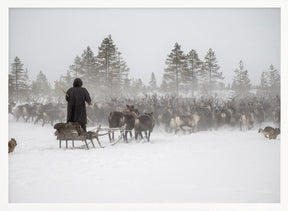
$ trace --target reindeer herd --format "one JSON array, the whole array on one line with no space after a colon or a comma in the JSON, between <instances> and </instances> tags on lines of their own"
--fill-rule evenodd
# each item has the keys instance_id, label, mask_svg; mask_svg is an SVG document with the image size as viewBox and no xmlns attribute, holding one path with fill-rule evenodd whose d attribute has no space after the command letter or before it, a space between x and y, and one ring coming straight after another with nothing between
<instances>
[{"instance_id":1,"label":"reindeer herd","mask_svg":"<svg viewBox=\"0 0 288 211\"><path fill-rule=\"evenodd\" d=\"M135 139L143 138L142 131L149 142L150 135L153 130L154 126L158 129L162 129L169 133L191 133L199 131L216 130L222 127L226 126L238 128L241 130L250 130L253 128L261 126L263 122L273 122L280 127L280 96L268 97L259 97L255 96L243 98L232 98L227 100L223 100L216 97L184 98L178 99L174 97L160 97L156 95L149 96L147 95L141 98L135 99L124 98L122 99L112 99L108 102L97 102L92 106L87 106L88 126L103 125L109 125L109 128L115 128L124 127L125 129L123 136L124 141L128 141L128 133L132 138L132 132L134 129ZM55 104L51 103L45 104L36 103L30 104L26 104L15 106L12 102L9 106L9 111L17 121L22 119L26 122L32 122L35 124L52 124L59 122L66 122L66 104ZM114 133L109 134L109 141L114 140Z\"/></svg>"},{"instance_id":2,"label":"reindeer herd","mask_svg":"<svg viewBox=\"0 0 288 211\"><path fill-rule=\"evenodd\" d=\"M24 104L12 107L14 106L9 105L9 113L11 113L17 121L21 119L22 119L26 122L34 122L34 124L38 124L41 123L43 127L45 124L49 124L53 125L56 122L64 122L66 119L66 105L64 104L55 104L51 103L45 104L38 103L35 103L31 104Z\"/></svg>"}]
</instances>

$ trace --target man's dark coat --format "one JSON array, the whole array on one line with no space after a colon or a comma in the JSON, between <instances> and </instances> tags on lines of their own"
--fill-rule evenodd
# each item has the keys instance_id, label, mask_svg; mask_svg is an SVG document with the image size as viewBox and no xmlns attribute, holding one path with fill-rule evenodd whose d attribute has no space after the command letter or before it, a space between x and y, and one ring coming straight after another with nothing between
<instances>
[{"instance_id":1,"label":"man's dark coat","mask_svg":"<svg viewBox=\"0 0 288 211\"><path fill-rule=\"evenodd\" d=\"M72 87L67 91L66 100L68 102L67 111L67 122L77 122L81 124L87 124L87 118L85 101L90 104L91 100L90 96L86 88L78 87Z\"/></svg>"}]
</instances>

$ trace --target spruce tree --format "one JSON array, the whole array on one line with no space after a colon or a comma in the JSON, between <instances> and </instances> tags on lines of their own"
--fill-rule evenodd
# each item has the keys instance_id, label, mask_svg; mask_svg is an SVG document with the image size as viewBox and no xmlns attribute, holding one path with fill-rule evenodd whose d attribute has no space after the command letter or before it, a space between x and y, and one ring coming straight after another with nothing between
<instances>
[{"instance_id":1,"label":"spruce tree","mask_svg":"<svg viewBox=\"0 0 288 211\"><path fill-rule=\"evenodd\" d=\"M170 90L175 93L177 98L179 97L179 89L181 81L181 75L184 71L186 67L186 57L182 50L181 51L181 46L177 43L175 43L174 48L168 56L165 62L167 66L164 70L163 80L165 81L167 85Z\"/></svg>"},{"instance_id":2,"label":"spruce tree","mask_svg":"<svg viewBox=\"0 0 288 211\"><path fill-rule=\"evenodd\" d=\"M218 66L215 52L210 48L205 57L204 60L202 68L199 74L202 80L202 84L205 88L207 86L209 93L210 95L211 93L211 91L216 88L218 81L223 80L224 78L222 72L219 72L220 67Z\"/></svg>"},{"instance_id":3,"label":"spruce tree","mask_svg":"<svg viewBox=\"0 0 288 211\"><path fill-rule=\"evenodd\" d=\"M278 70L274 68L275 67L271 64L269 68L270 75L269 84L270 82L270 87L272 92L280 94L280 74Z\"/></svg>"},{"instance_id":4,"label":"spruce tree","mask_svg":"<svg viewBox=\"0 0 288 211\"><path fill-rule=\"evenodd\" d=\"M32 82L31 90L32 96L37 103L42 97L43 100L47 98L51 91L51 87L49 83L45 74L44 74L41 70L37 76L36 80Z\"/></svg>"},{"instance_id":5,"label":"spruce tree","mask_svg":"<svg viewBox=\"0 0 288 211\"><path fill-rule=\"evenodd\" d=\"M191 90L192 96L194 96L194 92L198 87L198 74L201 69L202 62L199 58L198 54L195 49L194 51L193 48L187 55L187 66L186 70L182 73L184 73L183 76L184 76L183 80L185 83L186 87L190 90Z\"/></svg>"},{"instance_id":6,"label":"spruce tree","mask_svg":"<svg viewBox=\"0 0 288 211\"><path fill-rule=\"evenodd\" d=\"M99 72L102 83L102 87L104 88L105 93L110 93L110 96L111 95L118 91L121 91L122 87L126 81L129 70L125 62L113 41L111 35L110 35L104 39L98 49L98 54L96 58L97 68Z\"/></svg>"},{"instance_id":7,"label":"spruce tree","mask_svg":"<svg viewBox=\"0 0 288 211\"><path fill-rule=\"evenodd\" d=\"M151 91L156 91L157 87L157 83L156 78L154 72L152 72L151 77L149 83L149 87Z\"/></svg>"},{"instance_id":8,"label":"spruce tree","mask_svg":"<svg viewBox=\"0 0 288 211\"><path fill-rule=\"evenodd\" d=\"M251 88L251 83L248 75L248 71L244 69L244 64L242 60L239 63L239 70L237 67L234 71L235 75L233 79L232 88L237 96L243 97L248 95Z\"/></svg>"},{"instance_id":9,"label":"spruce tree","mask_svg":"<svg viewBox=\"0 0 288 211\"><path fill-rule=\"evenodd\" d=\"M121 55L121 52L117 51L117 60L118 60L115 66L116 70L112 72L114 73L112 79L111 88L116 95L122 94L124 92L125 94L124 90L127 85L128 76L129 72L129 68L124 60Z\"/></svg>"},{"instance_id":10,"label":"spruce tree","mask_svg":"<svg viewBox=\"0 0 288 211\"><path fill-rule=\"evenodd\" d=\"M82 62L80 57L78 56L76 56L74 60L74 63L72 65L71 64L69 68L72 73L73 77L76 78L83 77L85 75L84 68L82 66Z\"/></svg>"},{"instance_id":11,"label":"spruce tree","mask_svg":"<svg viewBox=\"0 0 288 211\"><path fill-rule=\"evenodd\" d=\"M28 69L23 70L23 65L21 61L18 57L15 57L14 61L11 65L10 78L11 87L15 88L16 102L19 102L20 100L24 100L25 97L29 97L27 95L29 91L30 86L29 85Z\"/></svg>"},{"instance_id":12,"label":"spruce tree","mask_svg":"<svg viewBox=\"0 0 288 211\"><path fill-rule=\"evenodd\" d=\"M8 78L8 86L9 98L9 102L14 102L16 97L16 88L15 83L14 83L12 74L9 73Z\"/></svg>"},{"instance_id":13,"label":"spruce tree","mask_svg":"<svg viewBox=\"0 0 288 211\"><path fill-rule=\"evenodd\" d=\"M273 95L278 94L279 96L280 92L280 74L278 70L273 67L275 66L271 65L270 66L268 70L261 73L260 84L260 93L264 94L265 95L271 94Z\"/></svg>"},{"instance_id":14,"label":"spruce tree","mask_svg":"<svg viewBox=\"0 0 288 211\"><path fill-rule=\"evenodd\" d=\"M269 87L269 79L268 72L263 72L261 73L260 82L260 89L264 91L267 91Z\"/></svg>"},{"instance_id":15,"label":"spruce tree","mask_svg":"<svg viewBox=\"0 0 288 211\"><path fill-rule=\"evenodd\" d=\"M160 86L160 90L161 92L166 94L167 92L168 94L169 89L168 91L168 86L165 80L162 80L162 84Z\"/></svg>"},{"instance_id":16,"label":"spruce tree","mask_svg":"<svg viewBox=\"0 0 288 211\"><path fill-rule=\"evenodd\" d=\"M93 52L91 48L88 46L84 51L81 56L81 63L80 61L81 67L79 73L83 73L80 75L83 81L86 81L86 87L88 87L90 89L96 89L96 87L99 83L100 79L99 78L99 73L96 67L96 60ZM78 62L79 62L78 58L77 61ZM75 64L80 64L78 63L77 63Z\"/></svg>"}]
</instances>

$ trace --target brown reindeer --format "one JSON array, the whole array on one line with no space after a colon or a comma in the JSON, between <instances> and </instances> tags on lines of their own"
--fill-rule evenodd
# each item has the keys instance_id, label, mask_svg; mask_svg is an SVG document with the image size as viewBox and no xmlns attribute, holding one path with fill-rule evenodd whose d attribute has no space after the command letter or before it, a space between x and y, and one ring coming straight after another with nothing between
<instances>
[{"instance_id":1,"label":"brown reindeer","mask_svg":"<svg viewBox=\"0 0 288 211\"><path fill-rule=\"evenodd\" d=\"M122 121L121 125L125 125L124 130L123 137L125 142L126 141L127 143L127 135L129 131L130 137L131 139L132 137L132 130L134 129L135 123L135 119L138 117L139 113L137 110L135 111L123 112L123 116L121 120Z\"/></svg>"},{"instance_id":2,"label":"brown reindeer","mask_svg":"<svg viewBox=\"0 0 288 211\"><path fill-rule=\"evenodd\" d=\"M153 112L149 113L144 113L144 114L139 116L135 121L135 139L137 140L139 135L143 140L142 132L145 132L145 137L147 137L147 141L149 142L150 140L150 136L152 132L155 125L155 120L153 116ZM147 133L148 131L148 135Z\"/></svg>"},{"instance_id":3,"label":"brown reindeer","mask_svg":"<svg viewBox=\"0 0 288 211\"><path fill-rule=\"evenodd\" d=\"M134 108L134 105L126 105L126 109L121 112L117 111L110 112L110 113L108 117L109 128L118 128L124 126L126 123L126 127L125 129L130 131L134 128L134 124L133 122L135 119L135 114L137 114L138 110ZM114 132L113 130L107 135L109 135L109 139L111 143L113 139L114 141ZM124 141L127 141L127 131L125 131L124 136ZM131 134L133 133L130 133L131 137L132 136Z\"/></svg>"},{"instance_id":4,"label":"brown reindeer","mask_svg":"<svg viewBox=\"0 0 288 211\"><path fill-rule=\"evenodd\" d=\"M277 137L280 133L280 129L278 128L273 128L268 126L264 128L264 130L261 128L259 128L258 133L260 133L264 134L265 137L271 139L269 140L274 139L278 138Z\"/></svg>"},{"instance_id":5,"label":"brown reindeer","mask_svg":"<svg viewBox=\"0 0 288 211\"><path fill-rule=\"evenodd\" d=\"M13 152L15 148L17 145L17 143L15 139L14 138L10 138L12 139L8 142L8 153L9 153Z\"/></svg>"}]
</instances>

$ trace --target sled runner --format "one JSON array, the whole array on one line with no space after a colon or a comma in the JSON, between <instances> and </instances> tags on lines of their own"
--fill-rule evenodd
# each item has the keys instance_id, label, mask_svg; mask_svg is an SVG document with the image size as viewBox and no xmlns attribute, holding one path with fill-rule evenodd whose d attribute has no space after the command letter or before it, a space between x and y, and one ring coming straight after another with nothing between
<instances>
[{"instance_id":1,"label":"sled runner","mask_svg":"<svg viewBox=\"0 0 288 211\"><path fill-rule=\"evenodd\" d=\"M117 143L123 138L124 134L125 131L129 131L131 130L126 130L126 124L121 127L117 128L97 128L90 130L92 131L96 130L103 131L107 131L107 133L103 134L100 135L111 135L109 134L116 132L114 131L119 131L120 133L117 139L118 140L114 140L114 138L112 142L110 141L111 146L112 145L115 145ZM110 136L109 139L110 140ZM126 140L125 142L127 142Z\"/></svg>"}]
</instances>

